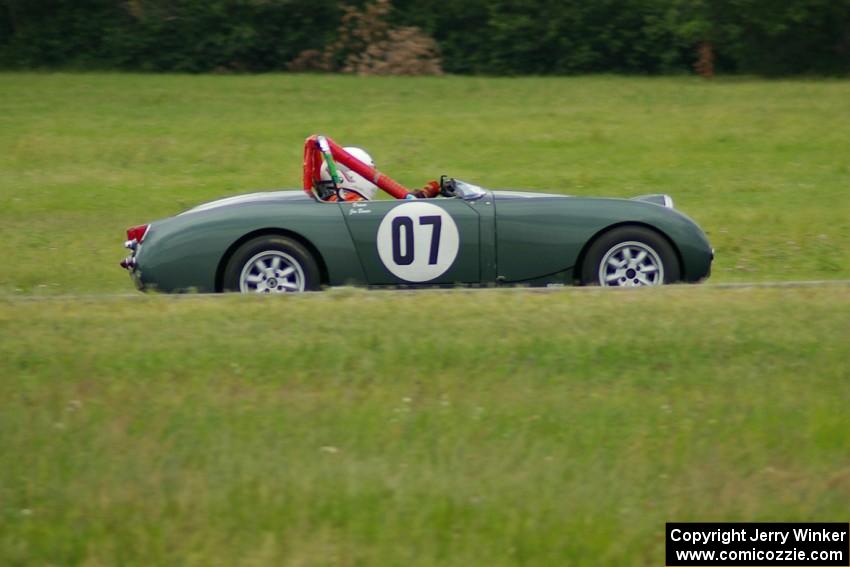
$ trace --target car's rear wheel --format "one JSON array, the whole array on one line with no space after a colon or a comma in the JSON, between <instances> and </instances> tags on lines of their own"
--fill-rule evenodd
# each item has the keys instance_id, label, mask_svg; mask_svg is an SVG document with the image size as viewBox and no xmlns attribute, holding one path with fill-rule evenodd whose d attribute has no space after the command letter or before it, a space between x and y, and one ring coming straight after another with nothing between
<instances>
[{"instance_id":1,"label":"car's rear wheel","mask_svg":"<svg viewBox=\"0 0 850 567\"><path fill-rule=\"evenodd\" d=\"M307 249L299 242L288 237L270 235L255 238L241 245L229 260L224 273L223 282L224 291L267 294L276 293L288 293L318 290L320 285L320 272L315 260Z\"/></svg>"},{"instance_id":2,"label":"car's rear wheel","mask_svg":"<svg viewBox=\"0 0 850 567\"><path fill-rule=\"evenodd\" d=\"M583 285L597 285L605 287L628 287L655 286L680 281L681 272L677 256L671 245L663 236L648 228L637 226L625 226L610 230L596 239L587 251L581 269L581 280Z\"/></svg>"}]
</instances>

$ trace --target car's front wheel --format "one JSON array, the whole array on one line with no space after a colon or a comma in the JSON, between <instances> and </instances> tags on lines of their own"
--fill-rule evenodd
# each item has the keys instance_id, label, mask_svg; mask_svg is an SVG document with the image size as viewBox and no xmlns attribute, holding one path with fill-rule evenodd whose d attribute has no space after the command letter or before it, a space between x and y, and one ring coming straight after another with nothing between
<instances>
[{"instance_id":1,"label":"car's front wheel","mask_svg":"<svg viewBox=\"0 0 850 567\"><path fill-rule=\"evenodd\" d=\"M287 293L317 290L320 286L320 274L316 262L308 250L298 241L282 236L262 236L253 239L240 246L229 260L224 273L223 282L224 291L247 293Z\"/></svg>"},{"instance_id":2,"label":"car's front wheel","mask_svg":"<svg viewBox=\"0 0 850 567\"><path fill-rule=\"evenodd\" d=\"M641 226L625 226L613 229L601 235L589 248L581 268L581 280L583 285L597 285L605 287L626 287L655 286L679 281L681 276L679 262L675 251L666 239L654 231Z\"/></svg>"}]
</instances>

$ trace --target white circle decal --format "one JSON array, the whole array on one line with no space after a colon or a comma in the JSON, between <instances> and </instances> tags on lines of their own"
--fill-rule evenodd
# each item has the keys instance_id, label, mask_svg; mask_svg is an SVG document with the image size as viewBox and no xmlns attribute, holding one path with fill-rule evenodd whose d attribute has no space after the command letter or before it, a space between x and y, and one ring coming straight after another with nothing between
<instances>
[{"instance_id":1,"label":"white circle decal","mask_svg":"<svg viewBox=\"0 0 850 567\"><path fill-rule=\"evenodd\" d=\"M448 270L456 259L459 247L459 234L455 222L445 210L433 204L421 202L411 201L392 208L383 218L377 232L377 246L380 259L392 274L403 280L413 282L426 282L436 278Z\"/></svg>"}]
</instances>

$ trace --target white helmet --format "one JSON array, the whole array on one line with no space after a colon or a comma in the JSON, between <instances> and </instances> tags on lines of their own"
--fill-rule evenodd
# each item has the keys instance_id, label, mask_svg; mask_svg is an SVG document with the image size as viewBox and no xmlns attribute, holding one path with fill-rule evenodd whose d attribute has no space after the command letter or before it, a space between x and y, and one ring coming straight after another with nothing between
<instances>
[{"instance_id":1,"label":"white helmet","mask_svg":"<svg viewBox=\"0 0 850 567\"><path fill-rule=\"evenodd\" d=\"M367 180L357 173L340 163L336 163L337 171L342 179L338 186L341 190L354 192L369 200L373 199L377 190L377 186ZM370 155L363 149L355 147L345 147L344 150L360 161L369 166L374 168L374 162ZM330 181L331 177L328 171L327 163L323 162L320 171L320 177L322 181Z\"/></svg>"}]
</instances>

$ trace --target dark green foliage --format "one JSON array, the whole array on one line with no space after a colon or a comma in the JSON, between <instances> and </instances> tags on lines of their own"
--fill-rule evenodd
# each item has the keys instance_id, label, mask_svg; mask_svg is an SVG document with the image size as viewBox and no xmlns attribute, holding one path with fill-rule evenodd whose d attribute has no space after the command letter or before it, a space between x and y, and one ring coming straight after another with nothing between
<instances>
[{"instance_id":1,"label":"dark green foliage","mask_svg":"<svg viewBox=\"0 0 850 567\"><path fill-rule=\"evenodd\" d=\"M104 67L112 64L102 42L123 15L118 8L118 3L107 0L3 0L0 16L4 21L0 28L9 32L6 37L0 37L0 62L12 67L46 67L63 66L73 61L80 63L86 60L103 60Z\"/></svg>"},{"instance_id":2,"label":"dark green foliage","mask_svg":"<svg viewBox=\"0 0 850 567\"><path fill-rule=\"evenodd\" d=\"M770 74L843 74L850 71L850 0L576 0L394 0L393 24L417 26L435 38L441 49L444 69L450 73L503 74L567 74L597 72L657 73L690 71L699 44L711 42L719 71ZM0 0L0 65L9 68L107 68L201 72L216 70L256 71L281 70L304 49L320 49L334 38L340 18L340 0Z\"/></svg>"},{"instance_id":3,"label":"dark green foliage","mask_svg":"<svg viewBox=\"0 0 850 567\"><path fill-rule=\"evenodd\" d=\"M765 74L850 72L850 0L762 0L746 2L739 0L730 6L741 13L744 23L736 37L734 56L743 69L752 69Z\"/></svg>"},{"instance_id":4,"label":"dark green foliage","mask_svg":"<svg viewBox=\"0 0 850 567\"><path fill-rule=\"evenodd\" d=\"M303 49L322 46L338 23L337 3L332 0L0 0L5 9L0 14L0 29L9 29L12 33L0 42L0 64L14 68L51 67L111 68L199 72L215 70L242 70L259 71L279 69Z\"/></svg>"},{"instance_id":5,"label":"dark green foliage","mask_svg":"<svg viewBox=\"0 0 850 567\"><path fill-rule=\"evenodd\" d=\"M608 71L638 73L651 73L686 67L682 48L665 22L668 2L653 0L599 0L594 2L541 0L527 0L520 2L509 0L465 0L444 5L438 1L397 0L396 5L399 12L434 35L444 50L444 67L451 72L479 72L493 74L564 74Z\"/></svg>"},{"instance_id":6,"label":"dark green foliage","mask_svg":"<svg viewBox=\"0 0 850 567\"><path fill-rule=\"evenodd\" d=\"M845 74L850 72L850 0L670 0L671 24L677 36L690 45L704 41L710 41L717 49L722 68L727 70L770 75L815 73L822 74Z\"/></svg>"}]
</instances>

